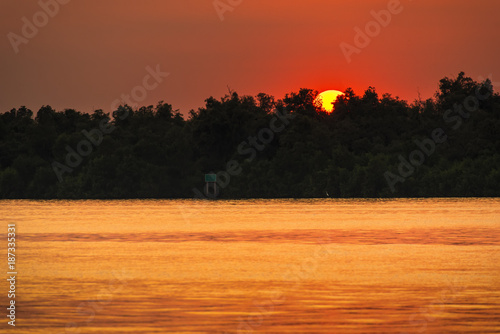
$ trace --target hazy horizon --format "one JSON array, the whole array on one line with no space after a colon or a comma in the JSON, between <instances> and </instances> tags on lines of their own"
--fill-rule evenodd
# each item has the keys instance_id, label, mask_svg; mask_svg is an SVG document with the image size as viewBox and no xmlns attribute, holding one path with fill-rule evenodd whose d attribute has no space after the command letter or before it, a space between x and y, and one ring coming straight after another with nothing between
<instances>
[{"instance_id":1,"label":"hazy horizon","mask_svg":"<svg viewBox=\"0 0 500 334\"><path fill-rule=\"evenodd\" d=\"M291 6L283 1L266 2L260 1L244 2L217 10L216 3L188 0L181 2L148 1L136 2L130 0L117 2L43 0L28 2L1 2L0 9L10 15L0 23L0 32L4 35L0 60L5 65L0 80L1 92L0 113L24 105L35 111L43 105L50 105L57 110L71 108L84 112L100 109L109 112L114 101L143 83L148 67L170 73L154 89L148 90L138 105L151 105L163 100L185 115L192 109L202 108L205 99L211 96L218 98L227 93L229 88L243 95L255 95L261 92L280 98L303 87L320 91L334 89L343 91L350 86L359 94L373 85L380 94L387 92L411 102L420 96L424 99L434 96L439 79L463 71L477 81L489 77L495 83L500 65L496 60L500 47L495 41L500 22L496 17L500 9L500 2L482 1L478 4L465 1L362 1L356 3L315 1L297 3ZM356 46L357 27L366 32L367 25L372 31L367 42L347 57L341 45ZM393 9L393 14L387 19L380 13ZM34 24L35 32L24 26ZM381 22L378 27L369 22Z\"/></svg>"}]
</instances>

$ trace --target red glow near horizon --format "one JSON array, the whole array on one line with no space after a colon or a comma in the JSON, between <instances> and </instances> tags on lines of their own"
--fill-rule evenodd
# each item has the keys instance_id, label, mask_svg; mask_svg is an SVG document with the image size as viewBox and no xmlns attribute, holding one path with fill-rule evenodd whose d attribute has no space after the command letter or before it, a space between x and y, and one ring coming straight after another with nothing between
<instances>
[{"instance_id":1,"label":"red glow near horizon","mask_svg":"<svg viewBox=\"0 0 500 334\"><path fill-rule=\"evenodd\" d=\"M113 2L90 0L84 2L70 2L60 6L56 15L18 46L19 52L15 53L8 38L4 39L0 61L7 65L0 78L0 88L4 96L0 101L0 113L24 105L36 111L43 105L50 105L59 111L70 107L86 113L100 108L109 113L113 101L141 85L147 67L160 68L171 75L136 102L138 106L154 104L161 100L171 104L185 115L192 109L203 107L205 99L211 96L219 98L225 95L228 86L241 95L256 95L262 92L280 98L301 88L315 88L321 91L336 87L342 90L350 86L359 96L370 86L376 87L378 94L389 93L411 102L420 94L425 99L433 96L441 78L456 76L461 70L474 79L500 73L500 64L496 59L500 51L500 43L493 43L500 28L497 14L500 10L500 1L490 1L486 7L467 1L442 0L438 4L429 0L412 1L403 0L388 24L380 27L380 34L369 34L369 40L361 48L356 31L364 31L375 19L372 14L388 10L388 0L365 0L358 2L335 2L318 0L291 5L283 0L242 2L223 13L223 21L211 1L187 0L180 2L153 0L138 1L122 0L119 7ZM22 37L25 16L32 23L34 15L44 10L37 2L17 1L0 3L0 8L9 15L0 24L0 33L6 36L12 32ZM348 62L341 48L342 42L357 47L360 52L352 53ZM422 13L427 16L422 22Z\"/></svg>"}]
</instances>

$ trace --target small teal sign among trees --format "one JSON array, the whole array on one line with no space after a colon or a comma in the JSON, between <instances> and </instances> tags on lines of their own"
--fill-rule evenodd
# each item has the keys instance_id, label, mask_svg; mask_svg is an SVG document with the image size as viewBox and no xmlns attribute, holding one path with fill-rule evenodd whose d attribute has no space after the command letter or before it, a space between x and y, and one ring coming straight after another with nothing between
<instances>
[{"instance_id":1,"label":"small teal sign among trees","mask_svg":"<svg viewBox=\"0 0 500 334\"><path fill-rule=\"evenodd\" d=\"M205 174L205 182L216 182L216 174Z\"/></svg>"}]
</instances>

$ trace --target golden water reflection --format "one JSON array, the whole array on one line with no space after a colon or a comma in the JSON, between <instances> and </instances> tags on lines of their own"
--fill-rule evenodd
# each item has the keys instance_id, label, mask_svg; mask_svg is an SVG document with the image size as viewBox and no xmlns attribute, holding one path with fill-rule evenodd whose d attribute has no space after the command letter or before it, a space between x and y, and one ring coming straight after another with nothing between
<instances>
[{"instance_id":1,"label":"golden water reflection","mask_svg":"<svg viewBox=\"0 0 500 334\"><path fill-rule=\"evenodd\" d=\"M253 333L414 333L473 332L492 333L500 331L500 199L431 199L427 200L268 200L203 202L199 201L0 201L2 222L16 222L18 233L18 317L16 329L19 333Z\"/></svg>"}]
</instances>

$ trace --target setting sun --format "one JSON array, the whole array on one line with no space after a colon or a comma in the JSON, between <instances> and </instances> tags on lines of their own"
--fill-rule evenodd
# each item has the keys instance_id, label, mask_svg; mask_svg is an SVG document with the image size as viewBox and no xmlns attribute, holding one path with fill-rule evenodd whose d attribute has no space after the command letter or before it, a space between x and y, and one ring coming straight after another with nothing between
<instances>
[{"instance_id":1,"label":"setting sun","mask_svg":"<svg viewBox=\"0 0 500 334\"><path fill-rule=\"evenodd\" d=\"M333 103L337 100L338 96L342 95L344 94L340 91L336 90L328 90L319 94L316 99L315 102L317 106L322 108L325 112L331 113L334 109Z\"/></svg>"}]
</instances>

